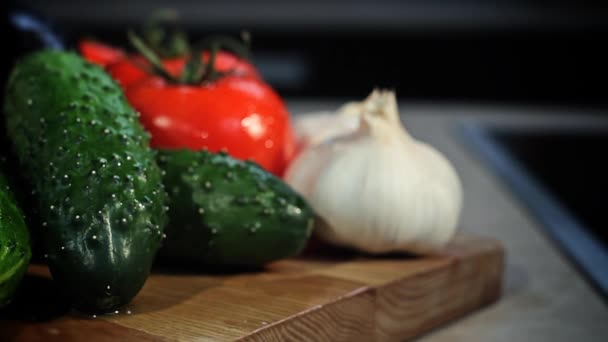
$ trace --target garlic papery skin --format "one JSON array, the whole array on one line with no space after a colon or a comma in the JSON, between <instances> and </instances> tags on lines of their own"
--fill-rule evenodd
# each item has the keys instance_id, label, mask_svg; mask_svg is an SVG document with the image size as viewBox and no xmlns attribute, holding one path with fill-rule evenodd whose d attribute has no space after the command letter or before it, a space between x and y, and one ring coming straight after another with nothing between
<instances>
[{"instance_id":1,"label":"garlic papery skin","mask_svg":"<svg viewBox=\"0 0 608 342\"><path fill-rule=\"evenodd\" d=\"M359 118L355 115L350 114L346 115L340 112L331 112L319 112L303 114L297 116L294 121L294 125L295 135L297 143L300 148L305 148L312 145L315 145L333 137L351 133L357 129L359 125Z\"/></svg>"},{"instance_id":2,"label":"garlic papery skin","mask_svg":"<svg viewBox=\"0 0 608 342\"><path fill-rule=\"evenodd\" d=\"M454 236L462 206L462 190L459 178L449 161L434 148L411 137L402 126L399 118L395 96L393 92L376 92L367 99L365 112L359 117L360 125L354 132L331 139L305 149L288 168L285 179L294 189L302 194L325 223L317 226L316 232L320 238L337 245L356 248L369 253L381 253L401 251L419 254L432 253L445 245Z\"/></svg>"},{"instance_id":3,"label":"garlic papery skin","mask_svg":"<svg viewBox=\"0 0 608 342\"><path fill-rule=\"evenodd\" d=\"M379 90L375 90L363 101L358 101L348 102L335 111L325 111L302 114L298 115L294 121L296 140L299 146L303 148L320 143L326 140L354 132L359 126L359 118L368 108L371 102L370 99L377 97L379 94Z\"/></svg>"}]
</instances>

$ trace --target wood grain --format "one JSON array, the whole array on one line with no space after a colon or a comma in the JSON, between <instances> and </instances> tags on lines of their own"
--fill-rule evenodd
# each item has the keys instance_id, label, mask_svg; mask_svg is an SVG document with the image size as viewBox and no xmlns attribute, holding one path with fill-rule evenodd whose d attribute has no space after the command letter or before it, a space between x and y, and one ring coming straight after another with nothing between
<instances>
[{"instance_id":1,"label":"wood grain","mask_svg":"<svg viewBox=\"0 0 608 342\"><path fill-rule=\"evenodd\" d=\"M432 257L418 258L403 256L368 257L350 252L319 250L315 254L271 264L263 271L235 274L165 273L158 271L152 275L138 297L121 314L94 319L85 319L72 313L50 321L33 323L9 318L0 323L0 341L79 341L89 339L104 341L265 341L399 341L419 335L498 299L500 295L503 267L503 250L499 243L493 240L460 235L441 254ZM34 274L48 274L40 265L29 270Z\"/></svg>"},{"instance_id":2,"label":"wood grain","mask_svg":"<svg viewBox=\"0 0 608 342\"><path fill-rule=\"evenodd\" d=\"M153 336L137 330L124 327L100 320L95 320L80 318L69 317L47 322L30 323L20 322L4 322L0 323L0 341L92 341L98 342L139 341L146 342L169 341L173 340L157 336Z\"/></svg>"}]
</instances>

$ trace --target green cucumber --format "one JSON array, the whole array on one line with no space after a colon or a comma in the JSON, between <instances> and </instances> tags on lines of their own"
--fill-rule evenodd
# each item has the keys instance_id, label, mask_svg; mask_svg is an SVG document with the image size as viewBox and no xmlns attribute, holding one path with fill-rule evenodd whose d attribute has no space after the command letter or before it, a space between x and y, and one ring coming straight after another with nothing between
<instances>
[{"instance_id":1,"label":"green cucumber","mask_svg":"<svg viewBox=\"0 0 608 342\"><path fill-rule=\"evenodd\" d=\"M158 158L159 164L165 173L164 182L169 195L169 224L167 228L167 237L158 256L166 261L182 263L239 266L257 266L298 254L304 247L311 233L313 221L313 212L306 202L287 185L254 163L238 161L223 153L215 154L204 151L197 152L183 150L179 151L160 151Z\"/></svg>"},{"instance_id":2,"label":"green cucumber","mask_svg":"<svg viewBox=\"0 0 608 342\"><path fill-rule=\"evenodd\" d=\"M8 304L27 269L31 256L29 234L24 221L23 215L17 204L6 179L4 175L0 174L0 308Z\"/></svg>"},{"instance_id":3,"label":"green cucumber","mask_svg":"<svg viewBox=\"0 0 608 342\"><path fill-rule=\"evenodd\" d=\"M27 56L13 70L8 82L5 104L8 136L12 141L22 172L32 187L40 220L36 233L42 240L53 279L58 281L77 309L87 313L111 312L132 300L144 284L161 241L166 218L165 197L160 170L155 161L155 153L148 146L149 136L139 123L135 112L128 104L118 85L100 68L85 61L76 54L56 51L44 51Z\"/></svg>"}]
</instances>

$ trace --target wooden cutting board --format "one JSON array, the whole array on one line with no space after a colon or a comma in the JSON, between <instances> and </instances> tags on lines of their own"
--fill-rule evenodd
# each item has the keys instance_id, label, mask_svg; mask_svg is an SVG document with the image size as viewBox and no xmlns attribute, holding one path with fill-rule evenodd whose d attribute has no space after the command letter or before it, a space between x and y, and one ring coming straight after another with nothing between
<instances>
[{"instance_id":1,"label":"wooden cutting board","mask_svg":"<svg viewBox=\"0 0 608 342\"><path fill-rule=\"evenodd\" d=\"M117 315L92 319L79 316L73 312L48 314L45 319L61 314L59 318L38 322L28 322L32 311L60 302L53 294L47 294L49 281L39 276L49 276L42 266L31 266L28 283L47 284L42 290L29 290L38 297L24 312L5 315L0 323L0 341L227 341L232 340L255 341L398 341L417 336L495 301L500 297L504 257L502 246L495 240L460 235L438 256L422 258L399 256L373 258L347 252L322 253L318 250L311 255L272 264L263 271L233 274L206 274L189 271L180 273L156 271L148 280L143 290L130 306Z\"/></svg>"}]
</instances>

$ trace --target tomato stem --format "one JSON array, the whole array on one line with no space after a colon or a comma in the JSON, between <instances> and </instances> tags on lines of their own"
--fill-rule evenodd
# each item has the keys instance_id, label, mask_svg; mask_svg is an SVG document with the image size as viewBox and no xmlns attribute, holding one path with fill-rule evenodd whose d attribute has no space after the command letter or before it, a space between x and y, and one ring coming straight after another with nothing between
<instances>
[{"instance_id":1,"label":"tomato stem","mask_svg":"<svg viewBox=\"0 0 608 342\"><path fill-rule=\"evenodd\" d=\"M141 38L132 31L128 31L128 38L134 47L145 59L151 65L148 67L136 64L147 72L161 77L171 83L182 84L198 84L215 81L220 78L232 73L234 71L221 72L215 69L215 65L218 52L223 48L233 51L236 55L242 58L249 58L249 50L250 38L248 32L243 32L242 37L243 41L239 41L231 37L218 35L209 37L199 44L192 52L180 76L176 77L170 74L163 65L160 56ZM202 51L209 50L209 58L206 63L202 58Z\"/></svg>"},{"instance_id":2,"label":"tomato stem","mask_svg":"<svg viewBox=\"0 0 608 342\"><path fill-rule=\"evenodd\" d=\"M242 40L236 39L230 36L224 35L212 35L207 37L197 44L195 45L202 50L211 49L214 45L218 45L218 48L230 51L236 55L241 58L247 59L251 59L250 52L250 46L251 38L249 33L245 31L241 35Z\"/></svg>"},{"instance_id":3,"label":"tomato stem","mask_svg":"<svg viewBox=\"0 0 608 342\"><path fill-rule=\"evenodd\" d=\"M155 52L147 46L139 36L132 31L128 31L128 37L133 46L137 49L140 54L150 63L151 67L149 71L162 77L171 82L179 82L163 67L161 60Z\"/></svg>"},{"instance_id":4,"label":"tomato stem","mask_svg":"<svg viewBox=\"0 0 608 342\"><path fill-rule=\"evenodd\" d=\"M195 50L192 54L183 70L180 80L184 83L188 84L195 83L203 77L204 70L204 66L201 59L201 51Z\"/></svg>"},{"instance_id":5,"label":"tomato stem","mask_svg":"<svg viewBox=\"0 0 608 342\"><path fill-rule=\"evenodd\" d=\"M210 82L214 81L223 74L215 70L215 63L217 54L219 50L219 45L214 43L211 46L210 56L207 64L205 68L205 73L199 82L203 82L207 81Z\"/></svg>"},{"instance_id":6,"label":"tomato stem","mask_svg":"<svg viewBox=\"0 0 608 342\"><path fill-rule=\"evenodd\" d=\"M190 53L190 48L187 36L183 31L167 24L172 24L177 22L179 15L175 10L167 9L161 9L153 13L144 23L142 27L142 31L143 37L151 49L163 58L169 58L181 56Z\"/></svg>"}]
</instances>

